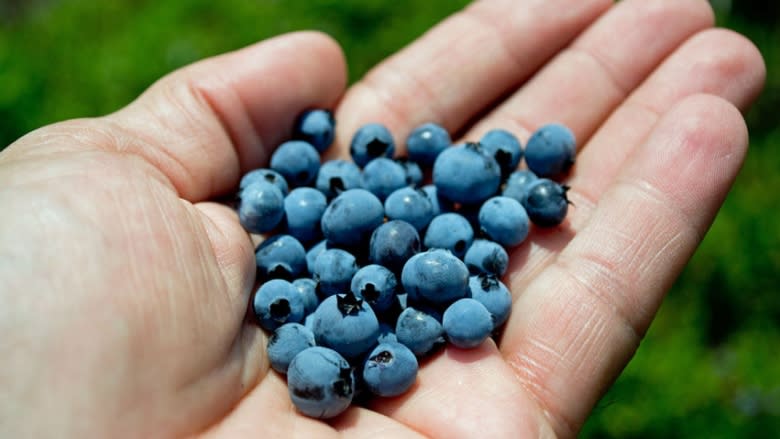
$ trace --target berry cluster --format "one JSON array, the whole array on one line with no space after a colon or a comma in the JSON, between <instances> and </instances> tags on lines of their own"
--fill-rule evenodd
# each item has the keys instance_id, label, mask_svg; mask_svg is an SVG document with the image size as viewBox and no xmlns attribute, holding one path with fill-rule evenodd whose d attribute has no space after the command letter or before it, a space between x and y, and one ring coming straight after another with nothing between
<instances>
[{"instance_id":1,"label":"berry cluster","mask_svg":"<svg viewBox=\"0 0 780 439\"><path fill-rule=\"evenodd\" d=\"M293 139L280 145L271 157L270 168L248 172L240 182L238 212L242 226L253 234L275 233L256 248L256 264L260 286L253 297L253 309L259 325L271 333L266 351L272 368L287 376L290 397L300 412L312 417L327 418L340 414L361 391L385 397L401 395L415 383L419 360L447 342L464 349L477 347L507 321L511 308L511 294L501 280L508 266L508 249L526 240L531 223L544 228L561 224L568 210L567 188L550 179L565 173L574 161L575 146L572 132L558 124L545 125L532 135L523 152L520 142L508 131L497 129L486 133L479 142L452 145L448 131L431 122L417 127L406 140L408 159L394 159L395 145L392 134L382 124L365 124L355 133L349 148L353 161L333 160L320 164L320 154L333 143L335 122L330 111L318 109L304 112L295 123ZM523 156L529 170L516 170ZM422 186L427 175L434 183Z\"/></svg>"}]
</instances>

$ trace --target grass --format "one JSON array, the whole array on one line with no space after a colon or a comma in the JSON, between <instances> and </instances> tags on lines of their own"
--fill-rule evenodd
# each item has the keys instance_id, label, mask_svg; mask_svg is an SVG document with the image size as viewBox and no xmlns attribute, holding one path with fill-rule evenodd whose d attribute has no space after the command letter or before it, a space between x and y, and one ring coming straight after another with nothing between
<instances>
[{"instance_id":1,"label":"grass","mask_svg":"<svg viewBox=\"0 0 780 439\"><path fill-rule=\"evenodd\" d=\"M776 114L780 101L780 51L777 10L757 0L719 1L719 23L748 35L762 49L769 71L766 90L747 118L751 133L751 149L740 177L703 243L671 291L635 357L597 407L584 429L581 437L758 437L780 429L780 364L773 358L780 341L780 295L780 228L776 226L780 212L777 191L780 186L780 134ZM0 145L6 145L27 132L57 120L108 113L129 102L157 78L174 69L201 58L231 50L280 33L307 28L320 29L336 37L347 53L351 81L359 77L377 62L405 45L446 15L464 5L466 1L359 0L281 1L121 0L111 2L35 0L25 2L0 0Z\"/></svg>"}]
</instances>

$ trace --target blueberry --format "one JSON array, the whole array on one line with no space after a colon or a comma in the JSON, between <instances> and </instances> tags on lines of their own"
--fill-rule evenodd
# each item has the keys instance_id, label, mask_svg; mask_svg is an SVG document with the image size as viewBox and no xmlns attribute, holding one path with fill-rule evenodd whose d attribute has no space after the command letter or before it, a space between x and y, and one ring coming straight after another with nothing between
<instances>
[{"instance_id":1,"label":"blueberry","mask_svg":"<svg viewBox=\"0 0 780 439\"><path fill-rule=\"evenodd\" d=\"M433 180L441 197L456 203L469 204L480 203L497 193L501 179L501 170L496 160L485 152L478 143L467 143L448 148L437 157L433 167Z\"/></svg>"},{"instance_id":2,"label":"blueberry","mask_svg":"<svg viewBox=\"0 0 780 439\"><path fill-rule=\"evenodd\" d=\"M405 187L392 192L387 198L384 203L385 213L388 218L392 220L404 220L416 228L419 232L427 226L434 216L432 203L424 191L410 187Z\"/></svg>"},{"instance_id":3,"label":"blueberry","mask_svg":"<svg viewBox=\"0 0 780 439\"><path fill-rule=\"evenodd\" d=\"M267 348L268 357L272 368L278 372L286 374L290 363L298 353L310 347L316 346L313 332L309 329L299 323L286 323L276 329L268 339Z\"/></svg>"},{"instance_id":4,"label":"blueberry","mask_svg":"<svg viewBox=\"0 0 780 439\"><path fill-rule=\"evenodd\" d=\"M512 247L517 245L524 241L528 234L530 224L528 215L523 207L519 202L512 198L500 196L496 196L486 201L481 208L479 212L479 223L483 234L491 239L506 247Z\"/></svg>"},{"instance_id":5,"label":"blueberry","mask_svg":"<svg viewBox=\"0 0 780 439\"><path fill-rule=\"evenodd\" d=\"M435 349L445 343L444 336L444 331L440 322L433 316L423 311L408 306L400 315L397 320L396 327L396 336L399 342L408 347L416 356L421 357L430 353Z\"/></svg>"},{"instance_id":6,"label":"blueberry","mask_svg":"<svg viewBox=\"0 0 780 439\"><path fill-rule=\"evenodd\" d=\"M529 184L538 178L531 170L519 170L512 173L507 180L502 191L502 195L508 197L512 198L520 202L522 202L525 192Z\"/></svg>"},{"instance_id":7,"label":"blueberry","mask_svg":"<svg viewBox=\"0 0 780 439\"><path fill-rule=\"evenodd\" d=\"M488 338L493 328L493 323L490 312L479 301L469 298L463 298L450 305L444 312L442 324L448 340L457 347L465 349L475 348Z\"/></svg>"},{"instance_id":8,"label":"blueberry","mask_svg":"<svg viewBox=\"0 0 780 439\"><path fill-rule=\"evenodd\" d=\"M327 201L325 196L319 191L315 189L307 187L301 187L293 190L284 198L284 207L287 233L294 237L303 243L308 243L321 238L321 218L327 206Z\"/></svg>"},{"instance_id":9,"label":"blueberry","mask_svg":"<svg viewBox=\"0 0 780 439\"><path fill-rule=\"evenodd\" d=\"M302 297L291 283L285 280L279 279L273 279L262 284L255 294L253 301L253 306L254 312L261 326L265 329L271 331L288 322L298 323L303 321L304 317L304 306Z\"/></svg>"},{"instance_id":10,"label":"blueberry","mask_svg":"<svg viewBox=\"0 0 780 439\"><path fill-rule=\"evenodd\" d=\"M576 148L574 135L566 126L559 124L549 124L541 127L531 135L526 146L525 158L528 168L540 177L554 177L566 172L574 164Z\"/></svg>"},{"instance_id":11,"label":"blueberry","mask_svg":"<svg viewBox=\"0 0 780 439\"><path fill-rule=\"evenodd\" d=\"M422 187L421 189L426 195L431 202L433 210L434 217L440 214L454 211L454 206L450 201L446 200L439 196L435 185L430 184Z\"/></svg>"},{"instance_id":12,"label":"blueberry","mask_svg":"<svg viewBox=\"0 0 780 439\"><path fill-rule=\"evenodd\" d=\"M395 332L395 328L387 323L380 321L379 328L379 334L377 338L377 343L398 342Z\"/></svg>"},{"instance_id":13,"label":"blueberry","mask_svg":"<svg viewBox=\"0 0 780 439\"><path fill-rule=\"evenodd\" d=\"M420 238L416 229L407 222L399 220L392 220L383 224L376 228L371 236L369 246L369 261L374 264L378 264L387 268L397 275L400 274L407 260L420 251Z\"/></svg>"},{"instance_id":14,"label":"blueberry","mask_svg":"<svg viewBox=\"0 0 780 439\"><path fill-rule=\"evenodd\" d=\"M422 301L434 304L444 305L468 295L468 284L469 272L464 262L459 259L447 250L433 249L418 254L410 258L404 266L401 277L401 281L405 292L409 295L409 299L413 301Z\"/></svg>"},{"instance_id":15,"label":"blueberry","mask_svg":"<svg viewBox=\"0 0 780 439\"><path fill-rule=\"evenodd\" d=\"M324 162L321 166L315 184L317 189L325 195L328 199L332 199L344 191L352 189L357 189L362 187L362 178L360 168L354 163L349 161L336 159Z\"/></svg>"},{"instance_id":16,"label":"blueberry","mask_svg":"<svg viewBox=\"0 0 780 439\"><path fill-rule=\"evenodd\" d=\"M250 184L259 181L264 181L275 185L285 197L289 190L288 185L283 176L274 170L262 168L253 170L245 174L242 178L239 185L239 190L242 190Z\"/></svg>"},{"instance_id":17,"label":"blueberry","mask_svg":"<svg viewBox=\"0 0 780 439\"><path fill-rule=\"evenodd\" d=\"M314 314L313 330L317 344L332 348L348 359L352 359L366 353L374 346L379 335L379 321L370 306L366 304L364 300L347 291L347 293L330 296L321 302Z\"/></svg>"},{"instance_id":18,"label":"blueberry","mask_svg":"<svg viewBox=\"0 0 780 439\"><path fill-rule=\"evenodd\" d=\"M274 235L261 243L255 251L255 259L258 270L257 275L263 279L270 279L277 278L291 280L305 273L306 267L306 253L304 248L300 242L293 237L288 235Z\"/></svg>"},{"instance_id":19,"label":"blueberry","mask_svg":"<svg viewBox=\"0 0 780 439\"><path fill-rule=\"evenodd\" d=\"M472 228L475 232L480 230L479 221L479 211L484 203L485 202L473 204L464 204L458 205L454 212L457 213L463 217L471 224Z\"/></svg>"},{"instance_id":20,"label":"blueberry","mask_svg":"<svg viewBox=\"0 0 780 439\"><path fill-rule=\"evenodd\" d=\"M402 310L406 309L408 306L408 296L409 295L404 292L399 292L397 295L397 301L400 308Z\"/></svg>"},{"instance_id":21,"label":"blueberry","mask_svg":"<svg viewBox=\"0 0 780 439\"><path fill-rule=\"evenodd\" d=\"M403 394L413 385L416 380L418 368L418 362L413 352L403 344L390 342L380 344L372 350L363 368L362 376L365 384L373 394L384 397L391 397Z\"/></svg>"},{"instance_id":22,"label":"blueberry","mask_svg":"<svg viewBox=\"0 0 780 439\"><path fill-rule=\"evenodd\" d=\"M480 302L491 313L494 329L503 324L508 318L511 311L512 303L512 297L507 287L494 275L482 273L471 277L469 282L471 294L471 298Z\"/></svg>"},{"instance_id":23,"label":"blueberry","mask_svg":"<svg viewBox=\"0 0 780 439\"><path fill-rule=\"evenodd\" d=\"M435 123L425 123L415 128L409 135L406 140L407 151L410 159L424 166L428 167L432 166L438 155L451 145L451 139L449 133L441 126Z\"/></svg>"},{"instance_id":24,"label":"blueberry","mask_svg":"<svg viewBox=\"0 0 780 439\"><path fill-rule=\"evenodd\" d=\"M412 161L407 158L400 158L395 161L404 168L406 184L409 186L418 187L422 183L423 177L423 173L421 168L418 163Z\"/></svg>"},{"instance_id":25,"label":"blueberry","mask_svg":"<svg viewBox=\"0 0 780 439\"><path fill-rule=\"evenodd\" d=\"M313 275L315 269L315 265L316 259L323 251L329 248L326 240L323 240L318 243L314 245L309 248L306 254L306 262L308 273L311 275Z\"/></svg>"},{"instance_id":26,"label":"blueberry","mask_svg":"<svg viewBox=\"0 0 780 439\"><path fill-rule=\"evenodd\" d=\"M530 219L535 225L542 227L553 227L558 225L564 221L570 203L567 197L568 186L561 185L551 180L544 178L540 178L529 185L522 203L527 212Z\"/></svg>"},{"instance_id":27,"label":"blueberry","mask_svg":"<svg viewBox=\"0 0 780 439\"><path fill-rule=\"evenodd\" d=\"M463 259L467 250L472 244L474 237L473 229L469 222L462 216L456 213L445 213L435 217L429 225L425 233L424 244L426 248L431 249L435 248L448 250L458 258Z\"/></svg>"},{"instance_id":28,"label":"blueberry","mask_svg":"<svg viewBox=\"0 0 780 439\"><path fill-rule=\"evenodd\" d=\"M494 129L489 131L481 138L479 142L487 153L495 158L501 170L502 177L506 178L516 169L523 156L523 151L520 143L516 137L508 131L501 129Z\"/></svg>"},{"instance_id":29,"label":"blueberry","mask_svg":"<svg viewBox=\"0 0 780 439\"><path fill-rule=\"evenodd\" d=\"M466 253L464 260L469 270L472 274L486 273L495 275L500 278L505 274L509 260L508 252L499 244L490 240L480 239L476 239Z\"/></svg>"},{"instance_id":30,"label":"blueberry","mask_svg":"<svg viewBox=\"0 0 780 439\"><path fill-rule=\"evenodd\" d=\"M316 310L316 309L319 304L319 299L317 295L317 282L310 278L300 278L293 281L292 283L302 298L304 306L304 314L307 316Z\"/></svg>"},{"instance_id":31,"label":"blueberry","mask_svg":"<svg viewBox=\"0 0 780 439\"><path fill-rule=\"evenodd\" d=\"M316 258L314 266L313 277L318 284L317 287L320 297L327 297L335 294L344 293L350 290L351 282L353 276L358 271L358 267L355 257L347 251L340 249L326 249Z\"/></svg>"},{"instance_id":32,"label":"blueberry","mask_svg":"<svg viewBox=\"0 0 780 439\"><path fill-rule=\"evenodd\" d=\"M284 177L288 184L295 187L308 185L315 181L320 165L320 156L316 149L309 143L299 140L286 141L278 147L271 156L270 167Z\"/></svg>"},{"instance_id":33,"label":"blueberry","mask_svg":"<svg viewBox=\"0 0 780 439\"><path fill-rule=\"evenodd\" d=\"M238 214L241 225L248 231L252 233L265 233L271 231L282 222L284 215L283 201L284 197L278 187L271 183L264 181L256 181L249 184L240 191L239 197Z\"/></svg>"},{"instance_id":34,"label":"blueberry","mask_svg":"<svg viewBox=\"0 0 780 439\"><path fill-rule=\"evenodd\" d=\"M373 160L367 164L363 170L361 182L363 188L371 192L381 200L385 200L393 191L407 186L405 169L397 162L390 159L381 157Z\"/></svg>"},{"instance_id":35,"label":"blueberry","mask_svg":"<svg viewBox=\"0 0 780 439\"><path fill-rule=\"evenodd\" d=\"M380 157L391 158L395 151L395 144L392 136L388 129L383 125L378 123L369 123L360 127L355 133L352 139L350 147L350 152L354 162L360 167L364 167L372 160Z\"/></svg>"},{"instance_id":36,"label":"blueberry","mask_svg":"<svg viewBox=\"0 0 780 439\"><path fill-rule=\"evenodd\" d=\"M306 316L303 323L306 328L313 332L314 330L315 312L312 312L307 315ZM315 344L316 342L316 336L315 338Z\"/></svg>"},{"instance_id":37,"label":"blueberry","mask_svg":"<svg viewBox=\"0 0 780 439\"><path fill-rule=\"evenodd\" d=\"M335 133L335 120L331 111L324 109L314 109L302 113L296 120L293 127L293 138L299 140L305 141L313 146L321 153L325 151L333 142Z\"/></svg>"},{"instance_id":38,"label":"blueberry","mask_svg":"<svg viewBox=\"0 0 780 439\"><path fill-rule=\"evenodd\" d=\"M354 393L355 381L352 367L341 355L331 349L316 346L304 350L294 357L288 368L287 376L288 390L292 401L299 411L307 416L324 419L335 417L347 409L351 403Z\"/></svg>"},{"instance_id":39,"label":"blueberry","mask_svg":"<svg viewBox=\"0 0 780 439\"><path fill-rule=\"evenodd\" d=\"M395 300L398 287L396 276L388 269L380 265L370 264L359 269L352 278L350 291L358 297L364 300L370 305L372 309L378 313L388 310L393 304Z\"/></svg>"},{"instance_id":40,"label":"blueberry","mask_svg":"<svg viewBox=\"0 0 780 439\"><path fill-rule=\"evenodd\" d=\"M384 222L384 209L381 201L374 195L363 189L352 189L344 192L335 198L326 209L321 220L321 227L324 235L330 244L337 246L356 247L367 242L375 229Z\"/></svg>"}]
</instances>

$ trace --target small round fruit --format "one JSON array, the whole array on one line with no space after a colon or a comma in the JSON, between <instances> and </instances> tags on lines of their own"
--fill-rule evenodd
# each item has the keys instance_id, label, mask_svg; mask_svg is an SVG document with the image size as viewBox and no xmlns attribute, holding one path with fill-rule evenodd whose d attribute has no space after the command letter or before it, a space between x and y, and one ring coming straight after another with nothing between
<instances>
[{"instance_id":1,"label":"small round fruit","mask_svg":"<svg viewBox=\"0 0 780 439\"><path fill-rule=\"evenodd\" d=\"M541 178L531 183L527 189L522 203L531 221L536 225L540 227L554 227L562 223L566 216L570 202L567 197L568 186L562 185L545 178Z\"/></svg>"},{"instance_id":2,"label":"small round fruit","mask_svg":"<svg viewBox=\"0 0 780 439\"><path fill-rule=\"evenodd\" d=\"M295 356L288 367L287 374L288 391L292 401L298 410L306 416L323 419L335 417L347 409L351 403L354 395L355 383L353 369L347 361L342 356L332 349L316 346L305 349Z\"/></svg>"}]
</instances>

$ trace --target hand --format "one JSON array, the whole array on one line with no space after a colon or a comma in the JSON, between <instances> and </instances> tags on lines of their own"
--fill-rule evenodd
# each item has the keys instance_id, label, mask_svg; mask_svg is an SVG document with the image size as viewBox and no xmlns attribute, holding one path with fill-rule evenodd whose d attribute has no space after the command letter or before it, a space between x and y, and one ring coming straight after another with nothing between
<instances>
[{"instance_id":1,"label":"hand","mask_svg":"<svg viewBox=\"0 0 780 439\"><path fill-rule=\"evenodd\" d=\"M184 68L162 79L128 107L106 117L68 121L40 129L15 142L0 155L0 295L0 357L0 437L162 437L203 433L208 436L319 437L336 431L351 435L466 437L574 436L599 398L631 358L665 294L706 232L736 175L747 149L747 134L742 114L761 89L765 71L759 52L745 39L731 32L711 29L713 16L706 1L580 0L510 2L497 0L473 3L373 70L345 93L345 60L334 42L317 33L285 35ZM356 407L328 423L303 417L291 406L283 377L271 371L263 354L265 334L245 318L255 272L252 243L229 209L207 200L233 192L242 173L267 163L271 150L288 135L293 119L303 108L337 106L337 155L344 155L350 135L364 121L382 121L402 140L416 124L433 120L471 140L494 127L510 128L524 141L538 125L559 120L572 128L579 141L578 161L567 181L574 206L559 230L533 230L528 241L513 251L507 281L516 300L501 343L488 342L474 352L449 349L423 364L416 387L402 398L375 401L370 410Z\"/></svg>"}]
</instances>

